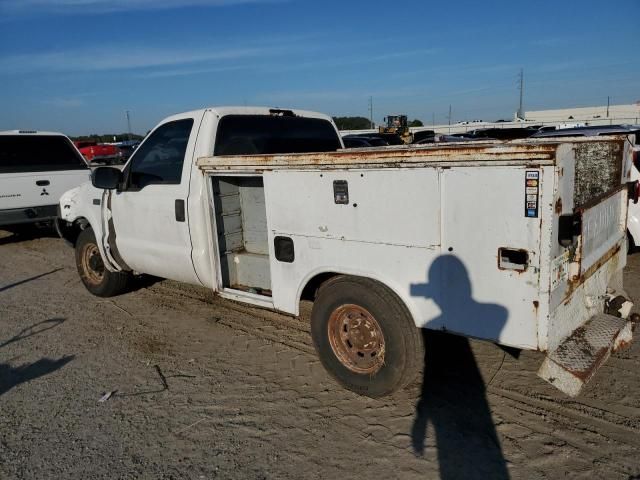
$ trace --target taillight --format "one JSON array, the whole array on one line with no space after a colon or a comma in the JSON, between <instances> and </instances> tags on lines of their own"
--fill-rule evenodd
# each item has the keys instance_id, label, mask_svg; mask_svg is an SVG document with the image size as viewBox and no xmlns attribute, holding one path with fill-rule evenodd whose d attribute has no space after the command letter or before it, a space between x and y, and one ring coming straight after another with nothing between
<instances>
[{"instance_id":1,"label":"taillight","mask_svg":"<svg viewBox=\"0 0 640 480\"><path fill-rule=\"evenodd\" d=\"M636 180L637 181L627 182L628 195L628 199L629 201L633 201L634 204L637 204L640 197L640 181Z\"/></svg>"}]
</instances>

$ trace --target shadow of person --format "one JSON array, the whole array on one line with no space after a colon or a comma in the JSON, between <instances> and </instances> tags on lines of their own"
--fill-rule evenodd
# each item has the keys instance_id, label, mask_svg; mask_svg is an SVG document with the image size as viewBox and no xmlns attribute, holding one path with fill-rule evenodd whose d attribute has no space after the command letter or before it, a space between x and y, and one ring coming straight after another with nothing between
<instances>
[{"instance_id":1,"label":"shadow of person","mask_svg":"<svg viewBox=\"0 0 640 480\"><path fill-rule=\"evenodd\" d=\"M12 343L21 341L35 335L38 335L46 331L56 327L67 320L64 318L53 318L44 320L31 325L23 329L11 338L0 344L0 349Z\"/></svg>"},{"instance_id":2,"label":"shadow of person","mask_svg":"<svg viewBox=\"0 0 640 480\"><path fill-rule=\"evenodd\" d=\"M492 419L486 395L486 388L467 338L436 331L423 330L425 360L421 396L417 405L411 435L413 448L416 455L424 455L428 425L431 424L434 431L441 479L509 479L506 464ZM472 297L471 283L465 265L453 255L442 255L433 262L428 273L428 284L411 285L411 294L433 299L441 310L441 315L428 323L428 327L449 328L485 338L497 339L507 319L508 312L503 306L476 302Z\"/></svg>"},{"instance_id":3,"label":"shadow of person","mask_svg":"<svg viewBox=\"0 0 640 480\"><path fill-rule=\"evenodd\" d=\"M16 367L12 367L8 364L0 363L0 396L7 392L19 384L28 382L32 380L49 374L61 368L74 359L76 357L72 355L70 356L65 356L57 360L44 358L33 363Z\"/></svg>"},{"instance_id":4,"label":"shadow of person","mask_svg":"<svg viewBox=\"0 0 640 480\"><path fill-rule=\"evenodd\" d=\"M4 286L0 286L0 292L1 292L35 280L52 274L62 270L62 268L57 268L47 272L30 277Z\"/></svg>"}]
</instances>

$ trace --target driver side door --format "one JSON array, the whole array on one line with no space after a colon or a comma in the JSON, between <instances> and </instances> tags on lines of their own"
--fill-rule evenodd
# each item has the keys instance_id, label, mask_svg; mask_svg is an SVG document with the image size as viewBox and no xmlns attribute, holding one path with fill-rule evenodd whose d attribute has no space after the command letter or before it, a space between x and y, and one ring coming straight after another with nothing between
<instances>
[{"instance_id":1,"label":"driver side door","mask_svg":"<svg viewBox=\"0 0 640 480\"><path fill-rule=\"evenodd\" d=\"M187 117L172 117L152 132L135 152L124 170L124 189L112 193L108 207L112 214L109 223L109 234L117 248L116 254L134 271L185 282L198 283L191 257L191 243L187 208L190 176L196 137L201 118Z\"/></svg>"}]
</instances>

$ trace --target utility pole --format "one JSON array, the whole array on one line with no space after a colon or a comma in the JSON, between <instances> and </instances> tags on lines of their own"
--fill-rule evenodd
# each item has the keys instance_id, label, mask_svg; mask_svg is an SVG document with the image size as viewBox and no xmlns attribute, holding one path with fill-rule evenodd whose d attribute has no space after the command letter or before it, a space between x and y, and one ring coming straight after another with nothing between
<instances>
[{"instance_id":1,"label":"utility pole","mask_svg":"<svg viewBox=\"0 0 640 480\"><path fill-rule=\"evenodd\" d=\"M126 114L128 133L128 139L130 142L132 135L130 119L130 114L129 110L126 110Z\"/></svg>"},{"instance_id":2,"label":"utility pole","mask_svg":"<svg viewBox=\"0 0 640 480\"><path fill-rule=\"evenodd\" d=\"M519 106L517 115L519 119L525 120L524 119L523 103L524 83L524 78L523 69L521 68L519 75L518 83L519 93Z\"/></svg>"},{"instance_id":3,"label":"utility pole","mask_svg":"<svg viewBox=\"0 0 640 480\"><path fill-rule=\"evenodd\" d=\"M370 119L370 128L372 129L374 128L373 117L373 98L371 95L369 98L369 103L368 107Z\"/></svg>"},{"instance_id":4,"label":"utility pole","mask_svg":"<svg viewBox=\"0 0 640 480\"><path fill-rule=\"evenodd\" d=\"M610 96L608 96L607 99L607 106L606 117L609 118L609 114L610 100Z\"/></svg>"},{"instance_id":5,"label":"utility pole","mask_svg":"<svg viewBox=\"0 0 640 480\"><path fill-rule=\"evenodd\" d=\"M432 112L432 125L435 126L435 114L436 113Z\"/></svg>"}]
</instances>

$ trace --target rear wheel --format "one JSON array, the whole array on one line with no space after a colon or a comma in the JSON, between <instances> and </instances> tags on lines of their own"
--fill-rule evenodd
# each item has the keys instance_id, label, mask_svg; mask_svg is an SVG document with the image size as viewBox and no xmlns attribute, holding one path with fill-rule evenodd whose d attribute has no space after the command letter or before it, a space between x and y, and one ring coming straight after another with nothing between
<instances>
[{"instance_id":1,"label":"rear wheel","mask_svg":"<svg viewBox=\"0 0 640 480\"><path fill-rule=\"evenodd\" d=\"M85 286L92 294L102 297L110 297L123 293L128 289L132 276L129 272L111 272L105 266L92 229L88 228L79 233L75 248L76 266L82 281Z\"/></svg>"},{"instance_id":2,"label":"rear wheel","mask_svg":"<svg viewBox=\"0 0 640 480\"><path fill-rule=\"evenodd\" d=\"M377 282L359 277L338 276L328 281L320 288L312 310L311 319L312 338L321 361L329 373L341 384L354 392L371 397L381 397L405 386L414 379L419 372L424 358L421 334L404 305L393 292Z\"/></svg>"}]
</instances>

